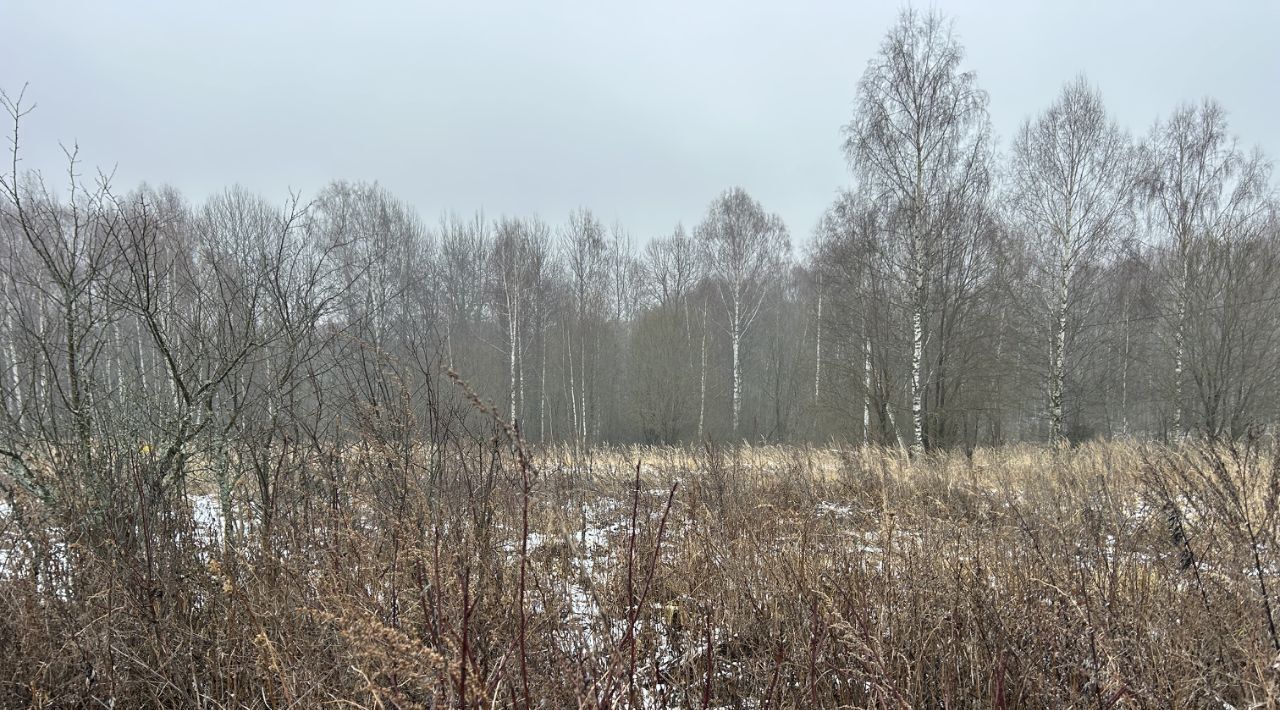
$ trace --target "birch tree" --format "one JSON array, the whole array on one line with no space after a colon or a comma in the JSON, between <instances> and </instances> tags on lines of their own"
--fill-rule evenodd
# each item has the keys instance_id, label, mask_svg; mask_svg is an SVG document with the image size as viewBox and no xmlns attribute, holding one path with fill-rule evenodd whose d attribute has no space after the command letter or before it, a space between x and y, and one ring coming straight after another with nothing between
<instances>
[{"instance_id":1,"label":"birch tree","mask_svg":"<svg viewBox=\"0 0 1280 710\"><path fill-rule=\"evenodd\" d=\"M1036 275L1049 307L1051 328L1047 410L1050 442L1059 443L1064 439L1063 406L1069 340L1068 323L1072 309L1079 306L1079 290L1086 288L1087 266L1107 251L1126 219L1131 202L1133 170L1132 150L1127 136L1106 114L1100 94L1082 76L1066 84L1054 103L1035 120L1024 123L1013 144L1011 171L1014 207L1029 236L1041 267Z\"/></svg>"},{"instance_id":2,"label":"birch tree","mask_svg":"<svg viewBox=\"0 0 1280 710\"><path fill-rule=\"evenodd\" d=\"M1168 276L1172 363L1172 429L1176 437L1186 433L1183 390L1187 355L1186 331L1189 314L1196 305L1191 300L1206 269L1202 248L1213 235L1221 235L1250 222L1266 205L1267 164L1260 154L1249 155L1240 150L1229 132L1225 110L1216 102L1208 98L1199 104L1183 104L1165 122L1156 124L1144 149L1144 164L1140 183L1156 229L1163 235L1172 257Z\"/></svg>"},{"instance_id":3,"label":"birch tree","mask_svg":"<svg viewBox=\"0 0 1280 710\"><path fill-rule=\"evenodd\" d=\"M730 188L714 201L695 233L708 274L726 311L726 331L730 339L732 366L731 427L735 437L739 432L743 389L742 366L742 341L758 314L774 278L780 274L784 257L790 253L790 242L785 226L777 215L769 214L741 188Z\"/></svg>"},{"instance_id":4,"label":"birch tree","mask_svg":"<svg viewBox=\"0 0 1280 710\"><path fill-rule=\"evenodd\" d=\"M845 129L845 151L850 167L876 202L892 207L893 216L888 222L892 236L903 243L905 259L902 268L909 294L911 327L911 401L916 450L925 445L924 396L926 386L924 356L929 303L928 279L947 237L947 220L973 186L986 182L988 132L987 95L977 87L974 73L959 69L965 54L948 21L939 14L905 10L885 38L878 55L871 60L858 85L854 116Z\"/></svg>"},{"instance_id":5,"label":"birch tree","mask_svg":"<svg viewBox=\"0 0 1280 710\"><path fill-rule=\"evenodd\" d=\"M109 178L101 175L93 184L84 182L77 147L66 148L65 197L58 197L39 172L20 173L20 123L32 108L24 105L21 93L15 100L0 92L0 108L10 117L10 169L0 177L0 220L6 221L5 230L16 235L29 259L32 271L16 276L19 286L41 302L39 325L18 326L38 333L36 358L40 359L42 392L56 397L56 410L50 403L49 418L38 423L42 439L78 443L81 454L91 458L91 442L99 423L95 417L104 403L95 399L96 384L106 359L110 328L119 312L106 293L119 267L119 256L108 235L114 216ZM16 329L10 320L10 333Z\"/></svg>"},{"instance_id":6,"label":"birch tree","mask_svg":"<svg viewBox=\"0 0 1280 710\"><path fill-rule=\"evenodd\" d=\"M908 342L901 326L903 283L886 275L894 270L893 242L884 242L886 232L879 209L863 193L843 192L817 223L811 258L816 276L821 280L830 306L824 309L821 324L830 353L849 353L844 357L829 355L824 358L830 373L828 391L838 377L846 384L836 396L828 395L825 405L861 422L861 437L864 443L899 443L900 436L895 423L894 409L899 407L900 373L905 370L902 344Z\"/></svg>"},{"instance_id":7,"label":"birch tree","mask_svg":"<svg viewBox=\"0 0 1280 710\"><path fill-rule=\"evenodd\" d=\"M525 398L524 344L526 333L535 323L539 308L538 299L543 293L543 273L549 253L549 231L545 224L537 220L522 220L507 218L498 222L490 259L490 271L493 304L505 330L509 381L509 412L514 421L523 421Z\"/></svg>"},{"instance_id":8,"label":"birch tree","mask_svg":"<svg viewBox=\"0 0 1280 710\"><path fill-rule=\"evenodd\" d=\"M597 407L595 399L595 365L598 359L598 338L607 296L604 285L607 274L607 256L603 224L589 211L584 209L572 213L561 236L562 261L567 273L570 303L565 332L566 374L571 428L576 438L585 441L589 435L589 423Z\"/></svg>"},{"instance_id":9,"label":"birch tree","mask_svg":"<svg viewBox=\"0 0 1280 710\"><path fill-rule=\"evenodd\" d=\"M345 297L345 310L353 331L363 340L378 349L393 350L407 340L409 330L430 328L433 294L423 286L433 281L426 277L432 263L431 241L415 212L376 183L350 183L339 181L330 184L316 197L313 210L318 235L342 257L344 279L352 285Z\"/></svg>"}]
</instances>

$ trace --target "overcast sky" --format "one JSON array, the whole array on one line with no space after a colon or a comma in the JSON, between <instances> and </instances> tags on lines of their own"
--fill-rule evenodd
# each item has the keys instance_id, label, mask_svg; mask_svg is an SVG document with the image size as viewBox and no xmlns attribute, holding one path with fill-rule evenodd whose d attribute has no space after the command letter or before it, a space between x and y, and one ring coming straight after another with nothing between
<instances>
[{"instance_id":1,"label":"overcast sky","mask_svg":"<svg viewBox=\"0 0 1280 710\"><path fill-rule=\"evenodd\" d=\"M729 185L742 185L769 210L780 213L797 241L805 241L825 206L850 179L840 148L840 127L849 120L856 82L898 12L893 2L645 2L397 3L258 0L254 2L59 2L48 0L0 0L0 87L13 94L28 82L27 99L39 104L24 129L24 164L50 174L63 168L58 142L78 142L86 164L115 170L118 186L170 183L197 200L236 182L281 200L290 188L310 194L332 178L378 181L414 206L430 224L445 210L538 215L555 224L580 205L628 228L639 242L699 220L708 202ZM1257 0L1233 2L938 2L937 7L954 19L971 67L990 96L991 118L1002 147L1023 120L1048 105L1066 79L1086 72L1121 125L1140 135L1179 102L1213 95L1225 105L1240 141L1280 158L1280 3Z\"/></svg>"}]
</instances>

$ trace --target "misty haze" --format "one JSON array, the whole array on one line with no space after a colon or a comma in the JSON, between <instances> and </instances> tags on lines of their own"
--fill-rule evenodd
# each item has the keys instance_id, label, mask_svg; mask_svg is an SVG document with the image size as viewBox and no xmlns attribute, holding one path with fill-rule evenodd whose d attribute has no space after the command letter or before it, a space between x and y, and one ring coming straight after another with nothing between
<instances>
[{"instance_id":1,"label":"misty haze","mask_svg":"<svg viewBox=\"0 0 1280 710\"><path fill-rule=\"evenodd\" d=\"M1280 5L949 3L924 8L884 4L516 5L78 5L13 0L0 7L0 536L0 707L359 708L1273 708L1280 700L1280 192L1272 161L1280 151Z\"/></svg>"}]
</instances>

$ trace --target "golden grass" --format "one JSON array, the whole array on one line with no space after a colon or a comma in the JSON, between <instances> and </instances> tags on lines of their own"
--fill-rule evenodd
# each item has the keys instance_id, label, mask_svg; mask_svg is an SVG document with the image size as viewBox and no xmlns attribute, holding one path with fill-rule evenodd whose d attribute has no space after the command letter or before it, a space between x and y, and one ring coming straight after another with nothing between
<instances>
[{"instance_id":1,"label":"golden grass","mask_svg":"<svg viewBox=\"0 0 1280 710\"><path fill-rule=\"evenodd\" d=\"M198 526L185 499L117 487L105 500L63 500L51 509L19 496L0 530L0 706L374 707L741 707L1269 707L1280 697L1272 599L1280 572L1280 475L1270 447L1098 443L1060 450L1018 446L908 458L898 450L791 447L537 449L527 479L510 453L489 440L403 451L366 441L330 457L296 457L275 480L269 512L249 470L236 470L231 540Z\"/></svg>"}]
</instances>

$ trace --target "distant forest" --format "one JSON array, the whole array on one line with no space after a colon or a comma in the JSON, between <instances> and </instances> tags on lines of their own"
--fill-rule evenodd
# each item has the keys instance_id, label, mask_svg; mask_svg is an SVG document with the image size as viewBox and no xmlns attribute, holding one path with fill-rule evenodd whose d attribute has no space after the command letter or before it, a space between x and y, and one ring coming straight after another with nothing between
<instances>
[{"instance_id":1,"label":"distant forest","mask_svg":"<svg viewBox=\"0 0 1280 710\"><path fill-rule=\"evenodd\" d=\"M451 370L535 442L849 441L917 448L979 446L1014 441L1076 441L1097 437L1243 437L1276 421L1280 403L1280 223L1270 161L1232 136L1226 109L1209 98L1171 106L1162 121L1135 134L1115 123L1089 79L1068 77L1057 99L995 147L980 77L969 71L950 21L936 14L906 11L858 77L844 137L850 184L813 225L788 225L739 186L708 197L708 209L662 235L637 235L584 209L549 221L528 215L452 214L428 220L377 184L334 182L317 194L267 198L236 187L197 203L166 187L119 188L74 159L61 174L24 171L21 134L39 87L5 96L12 155L0 185L0 387L5 441L127 438L181 447L197 439L344 436L335 412L353 407L371 417L397 407L470 408L444 374Z\"/></svg>"}]
</instances>

